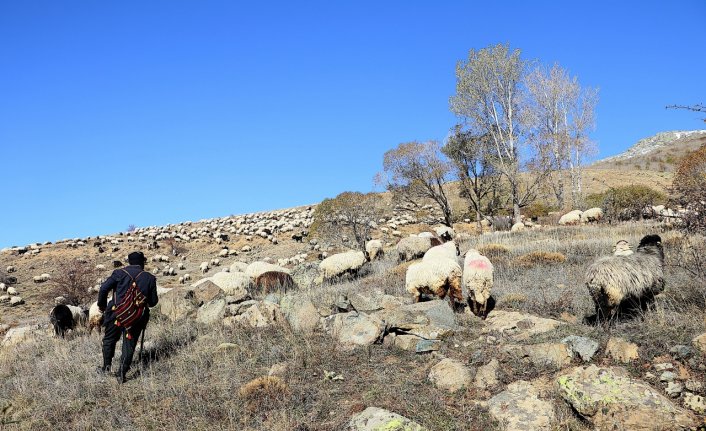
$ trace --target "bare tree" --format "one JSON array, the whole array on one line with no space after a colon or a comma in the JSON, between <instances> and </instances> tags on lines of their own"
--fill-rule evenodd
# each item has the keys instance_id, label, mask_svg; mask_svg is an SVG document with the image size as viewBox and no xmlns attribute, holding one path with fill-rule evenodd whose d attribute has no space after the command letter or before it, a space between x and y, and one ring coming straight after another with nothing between
<instances>
[{"instance_id":1,"label":"bare tree","mask_svg":"<svg viewBox=\"0 0 706 431\"><path fill-rule=\"evenodd\" d=\"M54 287L51 294L55 296L63 296L69 304L76 305L84 304L92 299L95 294L88 291L97 281L99 273L93 262L86 260L76 258L74 259L62 260L58 264L55 272L50 281Z\"/></svg>"},{"instance_id":2,"label":"bare tree","mask_svg":"<svg viewBox=\"0 0 706 431\"><path fill-rule=\"evenodd\" d=\"M348 245L348 241L352 239L359 250L365 252L365 245L377 221L383 214L380 195L374 193L344 192L332 199L326 199L317 206L313 217L314 221L310 228L311 234L331 242L338 242L344 245Z\"/></svg>"},{"instance_id":3,"label":"bare tree","mask_svg":"<svg viewBox=\"0 0 706 431\"><path fill-rule=\"evenodd\" d=\"M443 223L451 228L453 223L451 206L444 189L444 184L449 180L452 170L451 164L443 158L440 149L440 144L436 141L429 141L421 143L416 141L401 144L385 153L383 163L384 175L378 175L377 181L384 183L387 189L393 193L394 197L417 208L421 208L425 200L432 200L442 212L444 219Z\"/></svg>"},{"instance_id":4,"label":"bare tree","mask_svg":"<svg viewBox=\"0 0 706 431\"><path fill-rule=\"evenodd\" d=\"M475 212L478 228L481 229L481 220L487 214L494 212L494 207L497 202L493 197L497 196L497 192L500 186L500 177L493 164L493 151L491 138L486 135L479 136L469 131L464 131L461 125L456 125L442 150L445 155L452 161L460 186L460 195L469 201L471 210Z\"/></svg>"},{"instance_id":5,"label":"bare tree","mask_svg":"<svg viewBox=\"0 0 706 431\"><path fill-rule=\"evenodd\" d=\"M522 118L527 95L522 83L528 64L525 60L521 59L519 49L511 51L508 45L499 44L488 48L470 51L467 62L462 61L457 64L456 71L457 82L455 95L450 98L451 111L464 120L467 126L491 137L494 150L494 165L508 183L511 203L515 222L519 222L521 207L525 206L535 198L537 189L546 172L540 172L540 175L522 178L520 174L523 170L546 166L542 159L521 160L522 153L521 146L527 143L527 130L522 129Z\"/></svg>"},{"instance_id":6,"label":"bare tree","mask_svg":"<svg viewBox=\"0 0 706 431\"><path fill-rule=\"evenodd\" d=\"M691 105L672 105L666 106L666 109L683 109L696 112L702 112L702 113L706 112L706 105L705 105L701 103L697 103L699 104ZM706 118L704 118L703 121L706 122Z\"/></svg>"},{"instance_id":7,"label":"bare tree","mask_svg":"<svg viewBox=\"0 0 706 431\"><path fill-rule=\"evenodd\" d=\"M699 149L690 153L683 157L678 167L673 180L673 184L671 189L673 202L683 206L686 210L682 216L682 229L688 233L697 233L706 234L706 145L702 145Z\"/></svg>"}]
</instances>

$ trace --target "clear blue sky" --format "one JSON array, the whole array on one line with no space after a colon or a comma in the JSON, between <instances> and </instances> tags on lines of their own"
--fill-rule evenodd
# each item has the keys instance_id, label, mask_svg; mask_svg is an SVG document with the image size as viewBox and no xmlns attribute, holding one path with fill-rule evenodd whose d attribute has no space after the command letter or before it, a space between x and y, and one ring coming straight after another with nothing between
<instances>
[{"instance_id":1,"label":"clear blue sky","mask_svg":"<svg viewBox=\"0 0 706 431\"><path fill-rule=\"evenodd\" d=\"M706 128L695 112L665 110L664 105L706 103L706 69L705 40L706 1L559 2L551 1L465 2L378 1L334 2L130 1L5 1L0 4L0 186L0 247L118 232L130 225L157 225L314 203L347 190L369 191L385 151L407 140L443 139L456 120L447 107L455 88L454 66L472 49L502 42L521 49L525 58L563 65L585 85L601 88L594 137L603 156L619 153L641 138L665 130Z\"/></svg>"}]
</instances>

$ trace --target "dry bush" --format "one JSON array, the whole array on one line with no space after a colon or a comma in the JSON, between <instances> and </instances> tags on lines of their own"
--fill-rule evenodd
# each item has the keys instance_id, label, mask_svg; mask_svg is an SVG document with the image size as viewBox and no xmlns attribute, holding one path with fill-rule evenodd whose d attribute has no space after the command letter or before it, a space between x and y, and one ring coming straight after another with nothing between
<instances>
[{"instance_id":1,"label":"dry bush","mask_svg":"<svg viewBox=\"0 0 706 431\"><path fill-rule=\"evenodd\" d=\"M478 247L477 250L479 253L491 259L496 258L502 258L510 253L510 249L506 246L501 244L495 243L488 243L490 244L485 244Z\"/></svg>"},{"instance_id":2,"label":"dry bush","mask_svg":"<svg viewBox=\"0 0 706 431\"><path fill-rule=\"evenodd\" d=\"M557 252L538 251L535 251L519 256L515 259L515 263L523 267L532 267L540 265L553 265L563 263L566 261L566 256Z\"/></svg>"},{"instance_id":3,"label":"dry bush","mask_svg":"<svg viewBox=\"0 0 706 431\"><path fill-rule=\"evenodd\" d=\"M528 298L526 294L518 293L510 293L505 295L496 303L496 307L503 308L520 309L528 302Z\"/></svg>"},{"instance_id":4,"label":"dry bush","mask_svg":"<svg viewBox=\"0 0 706 431\"><path fill-rule=\"evenodd\" d=\"M96 268L95 262L89 260L78 258L62 260L58 262L51 278L50 282L53 287L49 293L51 297L64 296L69 304L76 305L85 304L91 301L95 297L95 293L88 290L95 285L98 280L100 273Z\"/></svg>"},{"instance_id":5,"label":"dry bush","mask_svg":"<svg viewBox=\"0 0 706 431\"><path fill-rule=\"evenodd\" d=\"M288 386L280 377L274 376L262 376L254 379L239 388L239 395L243 400L247 409L252 412L259 411L263 411L280 408L286 405L290 400L291 392Z\"/></svg>"}]
</instances>

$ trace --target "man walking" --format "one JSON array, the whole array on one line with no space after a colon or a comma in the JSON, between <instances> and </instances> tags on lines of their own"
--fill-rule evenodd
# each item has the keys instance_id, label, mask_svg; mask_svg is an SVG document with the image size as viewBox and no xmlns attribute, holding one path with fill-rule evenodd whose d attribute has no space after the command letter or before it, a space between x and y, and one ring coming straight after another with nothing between
<instances>
[{"instance_id":1,"label":"man walking","mask_svg":"<svg viewBox=\"0 0 706 431\"><path fill-rule=\"evenodd\" d=\"M105 333L102 344L103 364L99 371L105 373L110 371L116 345L122 334L123 339L120 366L116 375L119 382L123 384L126 380L126 375L131 365L135 349L140 335L145 328L149 319L149 307L154 307L158 301L155 276L144 270L146 260L143 253L136 251L128 255L128 266L115 270L107 280L101 285L98 297L98 308L104 312L104 321ZM142 316L133 322L126 329L125 325L121 325L115 309L125 305L122 300L130 300L136 304L131 306L133 310L128 310L130 314L142 313ZM113 297L110 302L106 302L110 291L113 291ZM137 286L139 292L131 291L133 283ZM137 294L138 300L133 299Z\"/></svg>"}]
</instances>

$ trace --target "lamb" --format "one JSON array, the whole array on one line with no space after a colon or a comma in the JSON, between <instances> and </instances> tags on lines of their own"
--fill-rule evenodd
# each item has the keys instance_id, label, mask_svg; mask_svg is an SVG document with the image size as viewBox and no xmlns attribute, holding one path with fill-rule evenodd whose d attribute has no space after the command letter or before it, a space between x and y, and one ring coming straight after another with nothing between
<instances>
[{"instance_id":1,"label":"lamb","mask_svg":"<svg viewBox=\"0 0 706 431\"><path fill-rule=\"evenodd\" d=\"M483 318L487 317L487 307L493 285L493 266L489 259L481 254L475 249L471 249L465 254L463 274L463 287L465 288L471 310L474 314Z\"/></svg>"},{"instance_id":2,"label":"lamb","mask_svg":"<svg viewBox=\"0 0 706 431\"><path fill-rule=\"evenodd\" d=\"M257 277L254 282L254 287L258 293L259 291L265 295L274 292L281 292L286 293L287 289L291 289L296 285L291 275L284 272L276 271L268 271Z\"/></svg>"},{"instance_id":3,"label":"lamb","mask_svg":"<svg viewBox=\"0 0 706 431\"><path fill-rule=\"evenodd\" d=\"M375 260L384 257L384 252L382 242L379 240L371 240L366 243L365 248L370 260Z\"/></svg>"},{"instance_id":4,"label":"lamb","mask_svg":"<svg viewBox=\"0 0 706 431\"><path fill-rule=\"evenodd\" d=\"M398 261L401 262L408 261L422 257L426 251L432 247L431 238L425 237L412 236L410 237L403 238L397 243Z\"/></svg>"},{"instance_id":5,"label":"lamb","mask_svg":"<svg viewBox=\"0 0 706 431\"><path fill-rule=\"evenodd\" d=\"M53 307L49 315L50 321L54 329L56 335L64 338L67 330L74 329L79 325L85 323L89 311L76 306L60 304Z\"/></svg>"},{"instance_id":6,"label":"lamb","mask_svg":"<svg viewBox=\"0 0 706 431\"><path fill-rule=\"evenodd\" d=\"M613 255L616 256L628 256L633 254L633 251L631 245L625 240L619 240L615 245L613 249Z\"/></svg>"},{"instance_id":7,"label":"lamb","mask_svg":"<svg viewBox=\"0 0 706 431\"><path fill-rule=\"evenodd\" d=\"M98 307L98 301L92 303L88 311L88 322L89 336L91 333L95 327L100 335L101 330L103 323L103 314Z\"/></svg>"},{"instance_id":8,"label":"lamb","mask_svg":"<svg viewBox=\"0 0 706 431\"><path fill-rule=\"evenodd\" d=\"M199 268L203 275L204 274L210 269L209 264L208 262L202 262L199 267Z\"/></svg>"},{"instance_id":9,"label":"lamb","mask_svg":"<svg viewBox=\"0 0 706 431\"><path fill-rule=\"evenodd\" d=\"M458 247L456 243L452 241L443 244L432 247L423 255L423 260L435 259L440 257L444 257L455 261L459 253Z\"/></svg>"},{"instance_id":10,"label":"lamb","mask_svg":"<svg viewBox=\"0 0 706 431\"><path fill-rule=\"evenodd\" d=\"M434 295L440 299L444 299L448 295L455 311L463 303L462 284L462 272L461 268L455 259L451 259L444 257L435 257L411 264L407 271L405 285L407 291L412 294L415 302L422 300L422 295Z\"/></svg>"},{"instance_id":11,"label":"lamb","mask_svg":"<svg viewBox=\"0 0 706 431\"><path fill-rule=\"evenodd\" d=\"M339 253L326 258L319 263L319 276L317 279L317 283L321 284L324 280L329 281L340 279L346 276L356 276L360 275L362 269L367 261L365 254L361 251L347 251L349 252Z\"/></svg>"},{"instance_id":12,"label":"lamb","mask_svg":"<svg viewBox=\"0 0 706 431\"><path fill-rule=\"evenodd\" d=\"M611 322L622 310L632 314L635 311L647 309L654 301L654 297L663 291L665 283L663 270L664 256L661 238L657 235L648 235L643 237L635 253L628 255L602 257L589 266L586 275L586 285L595 304L596 314L596 319Z\"/></svg>"}]
</instances>

